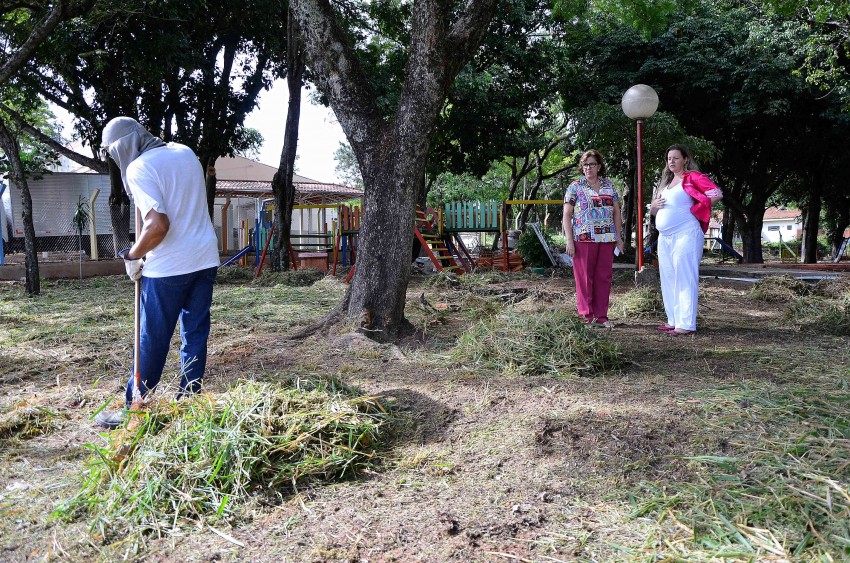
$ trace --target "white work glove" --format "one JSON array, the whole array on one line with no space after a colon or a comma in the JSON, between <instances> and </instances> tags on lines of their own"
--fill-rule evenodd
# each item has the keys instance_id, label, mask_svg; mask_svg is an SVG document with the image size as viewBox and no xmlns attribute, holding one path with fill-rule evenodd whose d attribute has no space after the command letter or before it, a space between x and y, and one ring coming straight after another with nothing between
<instances>
[{"instance_id":1,"label":"white work glove","mask_svg":"<svg viewBox=\"0 0 850 563\"><path fill-rule=\"evenodd\" d=\"M131 248L127 248L119 251L118 256L124 260L126 272L130 279L137 282L142 276L142 271L144 264L144 259L142 258L137 259L129 258L128 255Z\"/></svg>"}]
</instances>

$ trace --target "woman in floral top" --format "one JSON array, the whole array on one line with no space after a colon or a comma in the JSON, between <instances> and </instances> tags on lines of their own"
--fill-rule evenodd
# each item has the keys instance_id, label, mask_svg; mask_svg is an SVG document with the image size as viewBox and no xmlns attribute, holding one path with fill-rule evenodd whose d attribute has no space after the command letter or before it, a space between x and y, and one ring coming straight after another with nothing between
<instances>
[{"instance_id":1,"label":"woman in floral top","mask_svg":"<svg viewBox=\"0 0 850 563\"><path fill-rule=\"evenodd\" d=\"M618 194L611 180L604 178L605 168L603 160L598 151L591 149L582 154L579 162L583 177L569 185L564 198L563 225L566 241L566 252L573 260L578 313L586 322L609 328L614 327L607 317L615 246L621 253L625 250L621 232L622 221Z\"/></svg>"}]
</instances>

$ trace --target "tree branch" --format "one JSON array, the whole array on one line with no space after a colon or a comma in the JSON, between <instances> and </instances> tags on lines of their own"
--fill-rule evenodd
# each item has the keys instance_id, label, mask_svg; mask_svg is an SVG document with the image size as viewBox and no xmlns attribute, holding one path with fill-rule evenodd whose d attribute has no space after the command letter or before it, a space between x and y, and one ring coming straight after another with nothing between
<instances>
[{"instance_id":1,"label":"tree branch","mask_svg":"<svg viewBox=\"0 0 850 563\"><path fill-rule=\"evenodd\" d=\"M0 84L4 83L29 61L35 51L47 38L50 34L66 16L67 0L60 0L54 4L52 9L44 19L36 25L27 39L7 60L0 68Z\"/></svg>"},{"instance_id":2,"label":"tree branch","mask_svg":"<svg viewBox=\"0 0 850 563\"><path fill-rule=\"evenodd\" d=\"M0 84L4 83L27 63L38 48L49 36L52 31L63 21L75 17L89 9L93 0L59 0L53 4L51 11L34 27L26 41L10 56L0 68ZM4 6L4 13L7 11Z\"/></svg>"},{"instance_id":3,"label":"tree branch","mask_svg":"<svg viewBox=\"0 0 850 563\"><path fill-rule=\"evenodd\" d=\"M93 158L87 157L67 148L25 121L23 117L3 103L2 108L13 120L19 128L37 139L54 150L79 164L90 168L104 174L108 172L108 167L106 163Z\"/></svg>"},{"instance_id":4,"label":"tree branch","mask_svg":"<svg viewBox=\"0 0 850 563\"><path fill-rule=\"evenodd\" d=\"M357 147L357 152L368 152L370 142L383 136L384 126L373 89L367 80L357 57L328 0L292 0L290 7L298 23L304 45L306 57L318 87L329 100L334 112L351 144Z\"/></svg>"},{"instance_id":5,"label":"tree branch","mask_svg":"<svg viewBox=\"0 0 850 563\"><path fill-rule=\"evenodd\" d=\"M447 74L454 77L472 57L479 46L483 36L487 30L495 10L496 0L467 0L464 9L450 29L445 41L445 52L453 55L446 58L450 61Z\"/></svg>"}]
</instances>

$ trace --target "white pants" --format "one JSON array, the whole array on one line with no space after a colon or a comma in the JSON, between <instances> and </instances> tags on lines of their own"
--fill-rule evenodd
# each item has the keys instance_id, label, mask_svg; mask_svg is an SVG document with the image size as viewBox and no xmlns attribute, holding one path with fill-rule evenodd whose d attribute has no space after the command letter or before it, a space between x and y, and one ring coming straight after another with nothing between
<instances>
[{"instance_id":1,"label":"white pants","mask_svg":"<svg viewBox=\"0 0 850 563\"><path fill-rule=\"evenodd\" d=\"M698 222L694 221L693 225L681 231L668 235L659 235L658 246L659 272L664 306L667 317L667 324L683 330L696 330L698 294L699 266L703 251L704 235Z\"/></svg>"}]
</instances>

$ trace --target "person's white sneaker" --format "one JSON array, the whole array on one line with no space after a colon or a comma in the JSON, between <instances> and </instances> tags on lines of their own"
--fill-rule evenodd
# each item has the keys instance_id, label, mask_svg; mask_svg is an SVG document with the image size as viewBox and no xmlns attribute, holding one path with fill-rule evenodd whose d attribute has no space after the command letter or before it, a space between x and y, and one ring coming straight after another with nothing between
<instances>
[{"instance_id":1,"label":"person's white sneaker","mask_svg":"<svg viewBox=\"0 0 850 563\"><path fill-rule=\"evenodd\" d=\"M119 411L102 411L97 414L94 419L96 424L106 429L113 430L122 425L126 419L125 411L121 410Z\"/></svg>"}]
</instances>

